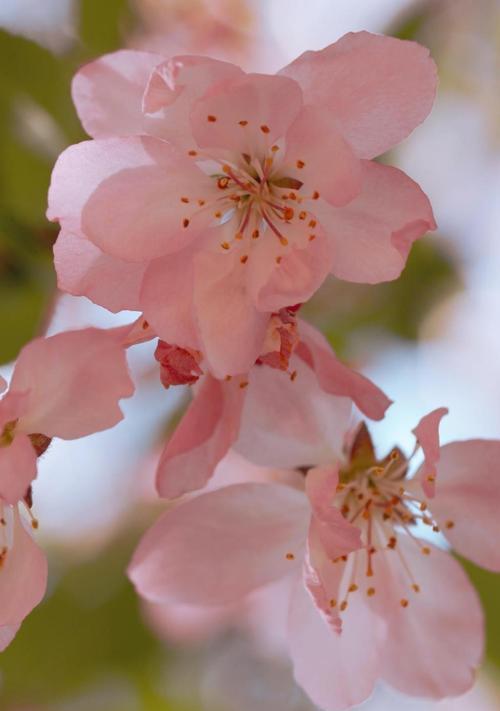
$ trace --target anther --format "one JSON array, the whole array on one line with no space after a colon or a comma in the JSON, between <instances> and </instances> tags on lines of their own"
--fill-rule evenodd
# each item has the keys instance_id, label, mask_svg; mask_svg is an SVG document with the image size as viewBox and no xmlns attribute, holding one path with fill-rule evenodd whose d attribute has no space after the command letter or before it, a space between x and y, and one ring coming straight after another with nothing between
<instances>
[{"instance_id":1,"label":"anther","mask_svg":"<svg viewBox=\"0 0 500 711\"><path fill-rule=\"evenodd\" d=\"M311 234L310 236L309 234L309 241L313 241L316 237L316 235L315 234Z\"/></svg>"},{"instance_id":2,"label":"anther","mask_svg":"<svg viewBox=\"0 0 500 711\"><path fill-rule=\"evenodd\" d=\"M371 587L367 589L366 593L368 597L371 597L375 595L375 588Z\"/></svg>"},{"instance_id":3,"label":"anther","mask_svg":"<svg viewBox=\"0 0 500 711\"><path fill-rule=\"evenodd\" d=\"M189 156L196 156L198 155L197 151L193 150L189 150L188 153Z\"/></svg>"},{"instance_id":4,"label":"anther","mask_svg":"<svg viewBox=\"0 0 500 711\"><path fill-rule=\"evenodd\" d=\"M242 240L244 236L241 232L237 232L234 237L234 239L240 241Z\"/></svg>"},{"instance_id":5,"label":"anther","mask_svg":"<svg viewBox=\"0 0 500 711\"><path fill-rule=\"evenodd\" d=\"M299 214L299 219L301 220L305 220L307 215L308 214L304 211L301 211Z\"/></svg>"},{"instance_id":6,"label":"anther","mask_svg":"<svg viewBox=\"0 0 500 711\"><path fill-rule=\"evenodd\" d=\"M198 205L200 206L204 206L205 204L205 200L201 199L198 200Z\"/></svg>"},{"instance_id":7,"label":"anther","mask_svg":"<svg viewBox=\"0 0 500 711\"><path fill-rule=\"evenodd\" d=\"M317 223L316 220L312 219L309 223L309 227L313 228L315 227Z\"/></svg>"},{"instance_id":8,"label":"anther","mask_svg":"<svg viewBox=\"0 0 500 711\"><path fill-rule=\"evenodd\" d=\"M218 217L219 219L222 215L221 211L217 211L214 213L214 217L218 219Z\"/></svg>"},{"instance_id":9,"label":"anther","mask_svg":"<svg viewBox=\"0 0 500 711\"><path fill-rule=\"evenodd\" d=\"M289 552L290 553L287 553L285 557L286 557L287 560L291 561L295 559L295 555L294 554Z\"/></svg>"},{"instance_id":10,"label":"anther","mask_svg":"<svg viewBox=\"0 0 500 711\"><path fill-rule=\"evenodd\" d=\"M390 537L388 542L387 544L387 548L391 549L395 549L395 548L397 544L397 540L395 536L391 536L393 537Z\"/></svg>"},{"instance_id":11,"label":"anther","mask_svg":"<svg viewBox=\"0 0 500 711\"><path fill-rule=\"evenodd\" d=\"M329 604L331 608L335 608L337 605L337 601L335 599L331 599L329 602Z\"/></svg>"},{"instance_id":12,"label":"anther","mask_svg":"<svg viewBox=\"0 0 500 711\"><path fill-rule=\"evenodd\" d=\"M453 528L455 524L454 525L454 521L450 520L448 521L446 521L445 526L448 530Z\"/></svg>"},{"instance_id":13,"label":"anther","mask_svg":"<svg viewBox=\"0 0 500 711\"><path fill-rule=\"evenodd\" d=\"M321 194L317 191L314 191L312 197L312 199L316 200L319 199L320 195Z\"/></svg>"},{"instance_id":14,"label":"anther","mask_svg":"<svg viewBox=\"0 0 500 711\"><path fill-rule=\"evenodd\" d=\"M432 550L428 547L424 546L421 550L424 555L430 555L431 551Z\"/></svg>"},{"instance_id":15,"label":"anther","mask_svg":"<svg viewBox=\"0 0 500 711\"><path fill-rule=\"evenodd\" d=\"M260 235L260 233L258 229L255 229L252 233L252 238L254 239L258 239Z\"/></svg>"},{"instance_id":16,"label":"anther","mask_svg":"<svg viewBox=\"0 0 500 711\"><path fill-rule=\"evenodd\" d=\"M287 246L289 243L287 239L285 237L281 236L280 235L279 240L282 246Z\"/></svg>"},{"instance_id":17,"label":"anther","mask_svg":"<svg viewBox=\"0 0 500 711\"><path fill-rule=\"evenodd\" d=\"M348 603L345 599L341 604L340 607L340 611L343 612L347 609L348 605Z\"/></svg>"},{"instance_id":18,"label":"anther","mask_svg":"<svg viewBox=\"0 0 500 711\"><path fill-rule=\"evenodd\" d=\"M243 265L244 264L248 261L248 255L243 255L240 257L240 261Z\"/></svg>"},{"instance_id":19,"label":"anther","mask_svg":"<svg viewBox=\"0 0 500 711\"><path fill-rule=\"evenodd\" d=\"M430 483L431 483L435 482L436 478L434 474L428 474L426 478L426 480Z\"/></svg>"},{"instance_id":20,"label":"anther","mask_svg":"<svg viewBox=\"0 0 500 711\"><path fill-rule=\"evenodd\" d=\"M295 370L290 373L290 379L293 383L296 380L297 376L297 371Z\"/></svg>"},{"instance_id":21,"label":"anther","mask_svg":"<svg viewBox=\"0 0 500 711\"><path fill-rule=\"evenodd\" d=\"M410 602L406 599L401 599L400 603L401 607L406 608L408 607L409 603Z\"/></svg>"},{"instance_id":22,"label":"anther","mask_svg":"<svg viewBox=\"0 0 500 711\"><path fill-rule=\"evenodd\" d=\"M279 264L281 263L282 259L282 257L281 256L277 256L275 259L276 263Z\"/></svg>"},{"instance_id":23,"label":"anther","mask_svg":"<svg viewBox=\"0 0 500 711\"><path fill-rule=\"evenodd\" d=\"M284 220L288 221L293 219L295 212L293 208L291 207L286 207L284 208L284 212L283 214Z\"/></svg>"},{"instance_id":24,"label":"anther","mask_svg":"<svg viewBox=\"0 0 500 711\"><path fill-rule=\"evenodd\" d=\"M241 381L239 385L240 389L242 389L246 388L249 384L249 382L247 381Z\"/></svg>"},{"instance_id":25,"label":"anther","mask_svg":"<svg viewBox=\"0 0 500 711\"><path fill-rule=\"evenodd\" d=\"M184 228L187 228L189 226L190 222L191 221L187 218L184 218L182 224Z\"/></svg>"},{"instance_id":26,"label":"anther","mask_svg":"<svg viewBox=\"0 0 500 711\"><path fill-rule=\"evenodd\" d=\"M229 178L225 176L223 176L218 178L217 183L218 188L222 190L227 188L229 183Z\"/></svg>"},{"instance_id":27,"label":"anther","mask_svg":"<svg viewBox=\"0 0 500 711\"><path fill-rule=\"evenodd\" d=\"M266 125L262 125L261 124L260 129L264 134L268 134L270 131L269 127Z\"/></svg>"},{"instance_id":28,"label":"anther","mask_svg":"<svg viewBox=\"0 0 500 711\"><path fill-rule=\"evenodd\" d=\"M182 197L180 198L181 202L186 203L186 204L189 203L189 198L187 197Z\"/></svg>"},{"instance_id":29,"label":"anther","mask_svg":"<svg viewBox=\"0 0 500 711\"><path fill-rule=\"evenodd\" d=\"M144 320L142 324L142 328L143 330L147 330L149 328L149 324L147 320Z\"/></svg>"},{"instance_id":30,"label":"anther","mask_svg":"<svg viewBox=\"0 0 500 711\"><path fill-rule=\"evenodd\" d=\"M419 507L422 512L426 510L427 508L428 507L426 502L422 502Z\"/></svg>"},{"instance_id":31,"label":"anther","mask_svg":"<svg viewBox=\"0 0 500 711\"><path fill-rule=\"evenodd\" d=\"M207 121L213 123L217 121L217 120L216 116L212 115L208 115L207 117Z\"/></svg>"},{"instance_id":32,"label":"anther","mask_svg":"<svg viewBox=\"0 0 500 711\"><path fill-rule=\"evenodd\" d=\"M355 592L358 590L358 586L354 583L349 586L348 590L350 593Z\"/></svg>"},{"instance_id":33,"label":"anther","mask_svg":"<svg viewBox=\"0 0 500 711\"><path fill-rule=\"evenodd\" d=\"M248 125L248 121L246 120L241 120L238 122L240 126L244 127L244 126Z\"/></svg>"},{"instance_id":34,"label":"anther","mask_svg":"<svg viewBox=\"0 0 500 711\"><path fill-rule=\"evenodd\" d=\"M229 250L230 248L230 244L228 242L224 241L225 242L221 242L220 246L225 250Z\"/></svg>"},{"instance_id":35,"label":"anther","mask_svg":"<svg viewBox=\"0 0 500 711\"><path fill-rule=\"evenodd\" d=\"M296 162L296 166L299 170L300 169L304 168L305 164L305 162L301 160L297 160Z\"/></svg>"},{"instance_id":36,"label":"anther","mask_svg":"<svg viewBox=\"0 0 500 711\"><path fill-rule=\"evenodd\" d=\"M419 593L420 592L420 588L418 584L414 584L413 583L412 588L415 593Z\"/></svg>"},{"instance_id":37,"label":"anther","mask_svg":"<svg viewBox=\"0 0 500 711\"><path fill-rule=\"evenodd\" d=\"M279 150L279 146L275 145L274 144L271 148L272 153L273 152L277 152Z\"/></svg>"}]
</instances>

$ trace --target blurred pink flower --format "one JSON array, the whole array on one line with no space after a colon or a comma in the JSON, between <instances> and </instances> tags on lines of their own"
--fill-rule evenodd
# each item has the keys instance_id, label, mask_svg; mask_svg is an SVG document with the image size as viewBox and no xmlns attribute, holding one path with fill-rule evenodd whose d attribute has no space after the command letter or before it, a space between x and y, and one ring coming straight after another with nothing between
<instances>
[{"instance_id":1,"label":"blurred pink flower","mask_svg":"<svg viewBox=\"0 0 500 711\"><path fill-rule=\"evenodd\" d=\"M430 504L424 497L425 461L413 477L409 475L410 461L396 448L382 460L377 459L366 427L361 424L346 451L333 464L310 468L304 478L304 489L276 483L241 483L196 496L165 513L142 539L128 571L140 595L157 603L215 606L236 603L252 591L279 579L295 580L290 601L284 594L283 605L289 605L288 644L296 679L317 705L327 711L338 711L365 701L379 678L406 694L436 699L459 695L471 688L483 651L483 617L478 597L455 558L421 537L424 529L440 531L458 553L491 570L500 571L498 507L500 503L500 479L494 475L500 456L500 441L473 440L442 446L434 463L437 475L435 496ZM430 437L437 440L438 417L431 417L435 428Z\"/></svg>"},{"instance_id":2,"label":"blurred pink flower","mask_svg":"<svg viewBox=\"0 0 500 711\"><path fill-rule=\"evenodd\" d=\"M128 372L124 348L115 332L89 328L78 331L72 331L34 340L23 348L17 360L8 391L0 401L0 499L10 504L15 504L26 496L30 485L36 474L36 461L50 443L51 438L74 439L111 427L121 420L123 416L117 401L133 394L134 388Z\"/></svg>"},{"instance_id":3,"label":"blurred pink flower","mask_svg":"<svg viewBox=\"0 0 500 711\"><path fill-rule=\"evenodd\" d=\"M427 50L414 43L362 32L347 35L321 52L307 52L277 75L247 74L234 65L202 57L177 57L167 61L159 55L129 51L108 55L84 67L75 77L72 94L84 127L95 139L66 149L55 166L49 197L49 218L60 222L62 230L55 249L59 285L70 293L83 294L112 310L141 309L163 341L202 352L216 378L246 372L261 353L270 313L309 299L330 271L342 279L372 283L396 278L401 272L413 241L435 226L430 204L418 186L399 170L368 160L405 138L428 114L434 98L437 72Z\"/></svg>"},{"instance_id":4,"label":"blurred pink flower","mask_svg":"<svg viewBox=\"0 0 500 711\"><path fill-rule=\"evenodd\" d=\"M218 464L232 446L250 460L264 466L307 466L312 462L329 461L342 450L344 432L348 428L353 401L368 417L381 420L391 401L371 381L341 363L321 334L303 321L298 321L299 340L284 364L289 370L276 369L258 361L248 374L220 381L207 374L197 384L194 397L186 413L165 447L159 462L157 474L157 488L161 497L174 498L205 486Z\"/></svg>"},{"instance_id":5,"label":"blurred pink flower","mask_svg":"<svg viewBox=\"0 0 500 711\"><path fill-rule=\"evenodd\" d=\"M4 650L13 639L24 619L41 600L45 594L47 579L47 561L45 556L27 531L17 506L10 506L0 502L0 651Z\"/></svg>"}]
</instances>

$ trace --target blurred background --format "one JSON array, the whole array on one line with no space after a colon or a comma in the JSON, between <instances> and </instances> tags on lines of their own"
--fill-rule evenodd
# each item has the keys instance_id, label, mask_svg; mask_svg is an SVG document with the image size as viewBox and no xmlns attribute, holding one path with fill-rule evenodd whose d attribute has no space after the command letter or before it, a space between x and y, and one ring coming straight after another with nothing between
<instances>
[{"instance_id":1,"label":"blurred background","mask_svg":"<svg viewBox=\"0 0 500 711\"><path fill-rule=\"evenodd\" d=\"M500 437L500 5L498 0L40 0L0 0L0 371L6 376L21 346L34 335L93 324L106 326L130 320L131 314L115 316L84 300L57 294L51 252L57 231L44 218L51 166L64 146L85 139L70 100L70 80L78 67L96 56L125 46L158 51L167 55L196 52L234 61L249 70L274 71L306 49L320 49L349 31L364 29L417 40L429 47L439 67L440 89L435 109L424 125L386 159L404 169L421 184L434 205L439 231L416 244L400 281L371 288L329 280L307 308L307 316L325 332L341 356L366 372L396 401L385 421L372 429L382 451L398 441L411 447L410 430L425 411L444 404L451 410L442 427L443 438ZM34 491L40 541L49 554L51 576L46 601L29 616L14 643L0 656L0 710L9 711L315 711L294 683L285 660L254 642L255 632L241 629L238 611L219 611L209 616L193 610L146 609L137 599L123 572L140 534L162 509L153 492L153 473L158 452L185 403L185 392L161 389L150 345L146 344L131 352L131 364L139 392L132 402L125 402L126 420L113 430L75 442L55 442L43 458ZM461 699L437 704L404 699L381 687L363 707L369 711L399 710L486 711L500 708L500 578L468 566L487 612L487 663L472 693Z\"/></svg>"}]
</instances>

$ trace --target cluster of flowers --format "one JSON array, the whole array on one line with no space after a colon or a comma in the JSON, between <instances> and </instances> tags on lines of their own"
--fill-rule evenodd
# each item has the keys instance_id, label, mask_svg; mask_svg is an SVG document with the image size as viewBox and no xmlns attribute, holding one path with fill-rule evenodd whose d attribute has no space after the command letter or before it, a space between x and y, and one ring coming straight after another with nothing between
<instances>
[{"instance_id":1,"label":"cluster of flowers","mask_svg":"<svg viewBox=\"0 0 500 711\"><path fill-rule=\"evenodd\" d=\"M55 166L49 197L49 217L62 227L54 252L60 289L86 297L112 311L135 310L142 314L133 325L108 330L86 329L35 340L22 350L0 409L0 492L1 502L0 641L5 648L24 618L43 596L48 567L27 526L37 461L54 437L73 439L114 425L122 417L118 401L134 394L126 363L126 349L144 340L159 339L155 353L163 385L192 384L193 401L159 458L157 492L172 503L139 544L128 571L140 595L158 604L239 610L251 594L280 582L279 607L286 612L286 643L297 681L319 708L334 711L363 702L380 678L407 694L437 698L461 694L471 686L483 649L482 612L474 591L448 547L489 569L499 570L500 442L473 440L440 446L438 430L444 407L424 416L414 429L416 448L408 458L398 447L378 458L363 419L381 420L391 402L372 382L339 361L320 332L299 318L299 308L331 273L344 280L372 283L398 278L414 241L435 226L430 203L416 183L398 169L371 160L404 139L428 114L435 96L436 71L427 51L417 44L362 32L350 34L320 52L307 52L275 75L248 74L232 64L196 56L165 57L127 50L103 57L78 71L72 94L82 123L92 139L66 149ZM211 478L216 468L233 451L258 466L234 471L234 479L221 485Z\"/></svg>"}]
</instances>

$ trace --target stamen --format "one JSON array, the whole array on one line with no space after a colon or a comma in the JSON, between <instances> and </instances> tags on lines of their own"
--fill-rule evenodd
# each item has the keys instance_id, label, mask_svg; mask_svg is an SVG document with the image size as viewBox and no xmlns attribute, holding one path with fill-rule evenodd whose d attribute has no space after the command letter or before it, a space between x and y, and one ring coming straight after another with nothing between
<instances>
[{"instance_id":1,"label":"stamen","mask_svg":"<svg viewBox=\"0 0 500 711\"><path fill-rule=\"evenodd\" d=\"M187 218L184 218L182 224L184 228L187 228L189 226L190 222L191 221Z\"/></svg>"},{"instance_id":2,"label":"stamen","mask_svg":"<svg viewBox=\"0 0 500 711\"><path fill-rule=\"evenodd\" d=\"M245 265L248 260L248 255L243 255L240 258L240 262Z\"/></svg>"},{"instance_id":3,"label":"stamen","mask_svg":"<svg viewBox=\"0 0 500 711\"><path fill-rule=\"evenodd\" d=\"M295 555L293 553L289 552L287 552L285 558L290 561L291 561L295 559Z\"/></svg>"},{"instance_id":4,"label":"stamen","mask_svg":"<svg viewBox=\"0 0 500 711\"><path fill-rule=\"evenodd\" d=\"M301 160L297 160L296 165L297 168L300 169L304 168L305 164L305 162Z\"/></svg>"},{"instance_id":5,"label":"stamen","mask_svg":"<svg viewBox=\"0 0 500 711\"><path fill-rule=\"evenodd\" d=\"M262 132L262 133L266 134L270 133L270 130L268 126L266 125L262 125L261 124L260 129Z\"/></svg>"},{"instance_id":6,"label":"stamen","mask_svg":"<svg viewBox=\"0 0 500 711\"><path fill-rule=\"evenodd\" d=\"M248 121L246 120L241 120L238 122L240 126L244 127L248 125Z\"/></svg>"},{"instance_id":7,"label":"stamen","mask_svg":"<svg viewBox=\"0 0 500 711\"><path fill-rule=\"evenodd\" d=\"M207 121L213 123L217 121L217 117L213 115L208 115L207 117Z\"/></svg>"},{"instance_id":8,"label":"stamen","mask_svg":"<svg viewBox=\"0 0 500 711\"><path fill-rule=\"evenodd\" d=\"M185 203L189 203L189 198L187 197L182 197L180 198L181 202Z\"/></svg>"},{"instance_id":9,"label":"stamen","mask_svg":"<svg viewBox=\"0 0 500 711\"><path fill-rule=\"evenodd\" d=\"M400 603L401 607L406 608L408 607L409 603L410 602L406 599L401 599Z\"/></svg>"}]
</instances>

